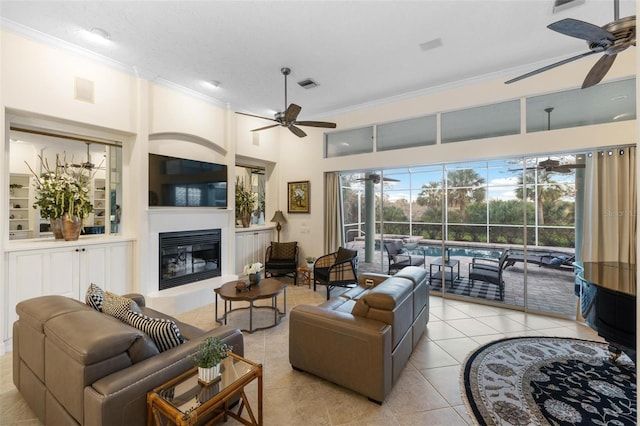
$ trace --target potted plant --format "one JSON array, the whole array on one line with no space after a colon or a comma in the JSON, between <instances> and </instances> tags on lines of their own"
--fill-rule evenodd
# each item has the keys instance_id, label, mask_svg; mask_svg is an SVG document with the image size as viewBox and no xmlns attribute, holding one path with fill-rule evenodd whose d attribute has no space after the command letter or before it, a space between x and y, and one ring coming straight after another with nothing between
<instances>
[{"instance_id":1,"label":"potted plant","mask_svg":"<svg viewBox=\"0 0 640 426\"><path fill-rule=\"evenodd\" d=\"M305 259L307 264L307 267L312 270L314 266L315 260L316 262L316 257L311 256L307 256Z\"/></svg>"},{"instance_id":2,"label":"potted plant","mask_svg":"<svg viewBox=\"0 0 640 426\"><path fill-rule=\"evenodd\" d=\"M201 381L205 383L209 383L215 380L220 374L220 361L227 356L227 353L233 349L231 345L224 343L216 337L208 337L199 344L197 352L190 357L198 368L198 376Z\"/></svg>"},{"instance_id":3,"label":"potted plant","mask_svg":"<svg viewBox=\"0 0 640 426\"><path fill-rule=\"evenodd\" d=\"M78 240L82 223L93 211L93 204L91 203L89 186L93 176L90 171L83 167L75 169L56 155L56 164L52 171L47 161L40 157L43 172L39 175L27 164L36 180L35 185L36 195L33 207L40 209L40 216L44 219L50 219L53 230L60 229L65 240Z\"/></svg>"},{"instance_id":4,"label":"potted plant","mask_svg":"<svg viewBox=\"0 0 640 426\"><path fill-rule=\"evenodd\" d=\"M241 219L243 227L249 227L251 219L251 216L255 208L255 195L243 179L236 177L235 194L235 209L236 219Z\"/></svg>"}]
</instances>

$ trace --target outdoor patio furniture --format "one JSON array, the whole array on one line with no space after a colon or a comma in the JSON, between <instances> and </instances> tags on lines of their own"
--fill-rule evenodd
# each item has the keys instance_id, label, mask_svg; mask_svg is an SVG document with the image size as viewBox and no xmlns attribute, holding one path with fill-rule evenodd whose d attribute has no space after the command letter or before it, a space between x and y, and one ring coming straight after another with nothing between
<instances>
[{"instance_id":1,"label":"outdoor patio furniture","mask_svg":"<svg viewBox=\"0 0 640 426\"><path fill-rule=\"evenodd\" d=\"M546 267L558 269L563 269L571 271L574 269L573 262L575 262L575 255L567 253L550 251L543 251L533 250L527 251L526 258L528 264L535 264L541 267ZM505 267L513 266L517 262L525 262L525 255L523 251L511 251L507 257Z\"/></svg>"},{"instance_id":2,"label":"outdoor patio furniture","mask_svg":"<svg viewBox=\"0 0 640 426\"><path fill-rule=\"evenodd\" d=\"M498 260L489 258L474 257L469 265L469 277L472 288L475 280L483 281L497 285L499 287L500 301L504 300L504 282L502 278L503 271L505 267L509 253L509 250L505 250Z\"/></svg>"},{"instance_id":3,"label":"outdoor patio furniture","mask_svg":"<svg viewBox=\"0 0 640 426\"><path fill-rule=\"evenodd\" d=\"M413 255L407 250L402 241L389 241L384 243L385 250L387 251L389 265L388 270L390 275L408 266L421 266L424 264L425 260L423 255Z\"/></svg>"}]
</instances>

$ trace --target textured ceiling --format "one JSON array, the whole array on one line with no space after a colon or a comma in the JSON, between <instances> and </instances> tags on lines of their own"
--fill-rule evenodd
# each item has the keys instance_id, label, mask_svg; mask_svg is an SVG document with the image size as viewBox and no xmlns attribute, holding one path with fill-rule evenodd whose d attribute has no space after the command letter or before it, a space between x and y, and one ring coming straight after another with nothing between
<instances>
[{"instance_id":1,"label":"textured ceiling","mask_svg":"<svg viewBox=\"0 0 640 426\"><path fill-rule=\"evenodd\" d=\"M568 16L601 26L613 20L613 0L591 0L554 14L551 0L395 1L317 1L313 2L231 1L139 1L43 2L2 0L0 10L3 27L9 30L45 39L50 36L116 61L128 70L152 81L168 81L216 99L234 110L269 116L284 107L283 77L279 68L290 66L288 101L302 105L301 119L311 119L386 99L485 75L497 75L506 79L587 50L585 41L558 34L545 27ZM82 36L82 30L100 27L110 33L111 43L97 46ZM635 14L635 1L620 0L620 16ZM308 78L315 80L319 86L308 91L295 84ZM216 90L201 85L204 80L219 80L220 85ZM420 45L438 45L442 46L427 50ZM584 60L595 63L599 54ZM576 76L576 86L585 76ZM634 47L623 54L635 54Z\"/></svg>"}]
</instances>

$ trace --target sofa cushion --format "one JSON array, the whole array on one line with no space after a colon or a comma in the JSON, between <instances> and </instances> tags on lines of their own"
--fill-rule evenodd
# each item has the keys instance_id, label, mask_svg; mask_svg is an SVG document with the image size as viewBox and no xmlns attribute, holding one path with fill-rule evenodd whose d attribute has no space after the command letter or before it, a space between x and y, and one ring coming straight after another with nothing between
<instances>
[{"instance_id":1,"label":"sofa cushion","mask_svg":"<svg viewBox=\"0 0 640 426\"><path fill-rule=\"evenodd\" d=\"M391 311L395 309L397 305L409 297L412 291L412 284L407 280L403 278L399 278L391 277L384 282L384 285L377 286L372 289L366 294L361 297L370 307L383 310Z\"/></svg>"},{"instance_id":2,"label":"sofa cushion","mask_svg":"<svg viewBox=\"0 0 640 426\"><path fill-rule=\"evenodd\" d=\"M142 331L151 337L160 352L163 352L184 343L184 339L181 334L175 322L171 320L163 318L151 318L141 313L130 310L126 315L126 321L132 326Z\"/></svg>"},{"instance_id":3,"label":"sofa cushion","mask_svg":"<svg viewBox=\"0 0 640 426\"><path fill-rule=\"evenodd\" d=\"M370 308L368 304L362 299L358 299L353 307L353 309L351 313L356 316L366 317L368 313Z\"/></svg>"},{"instance_id":4,"label":"sofa cushion","mask_svg":"<svg viewBox=\"0 0 640 426\"><path fill-rule=\"evenodd\" d=\"M127 315L128 311L141 312L137 304L131 299L114 294L110 292L105 291L102 306L102 312L127 323Z\"/></svg>"},{"instance_id":5,"label":"sofa cushion","mask_svg":"<svg viewBox=\"0 0 640 426\"><path fill-rule=\"evenodd\" d=\"M86 292L85 300L86 304L90 306L98 311L102 311L103 300L104 296L104 292L102 288L93 283L91 283Z\"/></svg>"},{"instance_id":6,"label":"sofa cushion","mask_svg":"<svg viewBox=\"0 0 640 426\"><path fill-rule=\"evenodd\" d=\"M273 242L271 244L271 259L276 260L286 260L294 259L297 245L297 242L287 242L283 243Z\"/></svg>"}]
</instances>

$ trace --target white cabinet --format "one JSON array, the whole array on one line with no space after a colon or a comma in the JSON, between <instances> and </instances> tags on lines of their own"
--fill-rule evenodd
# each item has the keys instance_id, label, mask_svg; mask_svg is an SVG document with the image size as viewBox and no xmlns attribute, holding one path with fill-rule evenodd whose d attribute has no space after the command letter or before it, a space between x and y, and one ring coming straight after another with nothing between
<instances>
[{"instance_id":1,"label":"white cabinet","mask_svg":"<svg viewBox=\"0 0 640 426\"><path fill-rule=\"evenodd\" d=\"M16 319L15 306L20 301L44 295L62 295L83 301L87 287L92 283L116 294L123 294L132 291L132 267L131 263L132 245L130 241L90 244L75 244L61 243L65 247L12 251L8 252L8 300L4 301L6 314L4 335L11 338L13 323Z\"/></svg>"},{"instance_id":2,"label":"white cabinet","mask_svg":"<svg viewBox=\"0 0 640 426\"><path fill-rule=\"evenodd\" d=\"M235 266L236 274L243 275L244 266L251 263L259 262L264 264L265 258L265 253L270 244L273 239L273 228L260 229L236 230L236 262Z\"/></svg>"},{"instance_id":3,"label":"white cabinet","mask_svg":"<svg viewBox=\"0 0 640 426\"><path fill-rule=\"evenodd\" d=\"M33 238L33 222L32 218L33 214L31 207L32 200L30 198L30 176L26 174L11 174L9 182L9 236L10 240L19 239Z\"/></svg>"}]
</instances>

